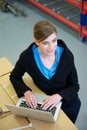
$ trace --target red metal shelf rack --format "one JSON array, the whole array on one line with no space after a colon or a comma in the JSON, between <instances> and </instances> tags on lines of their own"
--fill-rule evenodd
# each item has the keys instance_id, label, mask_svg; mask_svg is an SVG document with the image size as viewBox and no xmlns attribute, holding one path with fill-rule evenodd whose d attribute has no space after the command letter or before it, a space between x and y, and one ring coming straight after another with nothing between
<instances>
[{"instance_id":1,"label":"red metal shelf rack","mask_svg":"<svg viewBox=\"0 0 87 130\"><path fill-rule=\"evenodd\" d=\"M64 0L67 2L71 3L73 5L79 7L77 8L81 8L81 0Z\"/></svg>"},{"instance_id":2,"label":"red metal shelf rack","mask_svg":"<svg viewBox=\"0 0 87 130\"><path fill-rule=\"evenodd\" d=\"M83 14L87 14L87 0L27 0L27 1L35 6L41 10L45 12L58 20L63 23L75 30L79 33L79 35L84 43L85 39L86 41L87 35L87 25L83 24L87 22L84 22L84 20L87 20L87 18L85 19L86 16L83 17Z\"/></svg>"}]
</instances>

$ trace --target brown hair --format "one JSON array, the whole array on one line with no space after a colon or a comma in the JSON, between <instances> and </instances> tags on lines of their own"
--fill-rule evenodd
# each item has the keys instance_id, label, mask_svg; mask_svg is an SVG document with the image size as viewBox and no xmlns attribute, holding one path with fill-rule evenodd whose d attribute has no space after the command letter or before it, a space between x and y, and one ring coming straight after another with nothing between
<instances>
[{"instance_id":1,"label":"brown hair","mask_svg":"<svg viewBox=\"0 0 87 130\"><path fill-rule=\"evenodd\" d=\"M38 21L35 25L33 30L34 36L35 39L39 42L40 42L44 40L50 35L55 32L56 34L57 32L57 31L54 25L50 22L46 20L41 20L43 21Z\"/></svg>"}]
</instances>

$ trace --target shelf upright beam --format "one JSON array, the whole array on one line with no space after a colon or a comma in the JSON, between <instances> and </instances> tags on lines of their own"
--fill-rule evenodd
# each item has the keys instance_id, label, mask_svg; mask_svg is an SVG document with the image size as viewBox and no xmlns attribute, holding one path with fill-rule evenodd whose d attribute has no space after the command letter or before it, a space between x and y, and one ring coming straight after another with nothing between
<instances>
[{"instance_id":1,"label":"shelf upright beam","mask_svg":"<svg viewBox=\"0 0 87 130\"><path fill-rule=\"evenodd\" d=\"M80 21L80 37L82 38L82 42L85 42L87 38L87 0L82 0L81 4L81 8Z\"/></svg>"}]
</instances>

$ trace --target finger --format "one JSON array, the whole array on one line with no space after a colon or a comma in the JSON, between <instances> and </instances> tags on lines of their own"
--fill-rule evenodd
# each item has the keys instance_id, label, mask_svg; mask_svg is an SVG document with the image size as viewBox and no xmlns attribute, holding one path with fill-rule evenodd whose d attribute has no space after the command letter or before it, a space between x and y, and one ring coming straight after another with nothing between
<instances>
[{"instance_id":1,"label":"finger","mask_svg":"<svg viewBox=\"0 0 87 130\"><path fill-rule=\"evenodd\" d=\"M33 108L32 104L30 99L26 99L26 103L29 107Z\"/></svg>"},{"instance_id":2,"label":"finger","mask_svg":"<svg viewBox=\"0 0 87 130\"><path fill-rule=\"evenodd\" d=\"M38 107L37 106L37 100L32 97L28 97L30 98L26 99L26 103L29 107L34 108Z\"/></svg>"},{"instance_id":3,"label":"finger","mask_svg":"<svg viewBox=\"0 0 87 130\"><path fill-rule=\"evenodd\" d=\"M30 100L32 108L36 108L37 106L37 100L36 99L32 97L31 99L30 97Z\"/></svg>"},{"instance_id":4,"label":"finger","mask_svg":"<svg viewBox=\"0 0 87 130\"><path fill-rule=\"evenodd\" d=\"M46 110L47 109L51 106L51 102L49 101L47 101L43 103L41 107L42 107L42 109Z\"/></svg>"},{"instance_id":5,"label":"finger","mask_svg":"<svg viewBox=\"0 0 87 130\"><path fill-rule=\"evenodd\" d=\"M49 111L50 110L56 106L57 105L53 104L49 107Z\"/></svg>"}]
</instances>

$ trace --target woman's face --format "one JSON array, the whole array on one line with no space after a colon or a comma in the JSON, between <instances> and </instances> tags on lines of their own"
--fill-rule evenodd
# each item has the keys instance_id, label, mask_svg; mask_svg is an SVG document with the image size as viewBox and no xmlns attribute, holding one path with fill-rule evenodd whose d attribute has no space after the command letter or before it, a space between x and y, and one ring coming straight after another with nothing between
<instances>
[{"instance_id":1,"label":"woman's face","mask_svg":"<svg viewBox=\"0 0 87 130\"><path fill-rule=\"evenodd\" d=\"M35 43L38 45L38 48L41 53L41 54L49 56L54 54L57 46L57 34L55 32L53 33L44 40L38 43L39 42Z\"/></svg>"}]
</instances>

